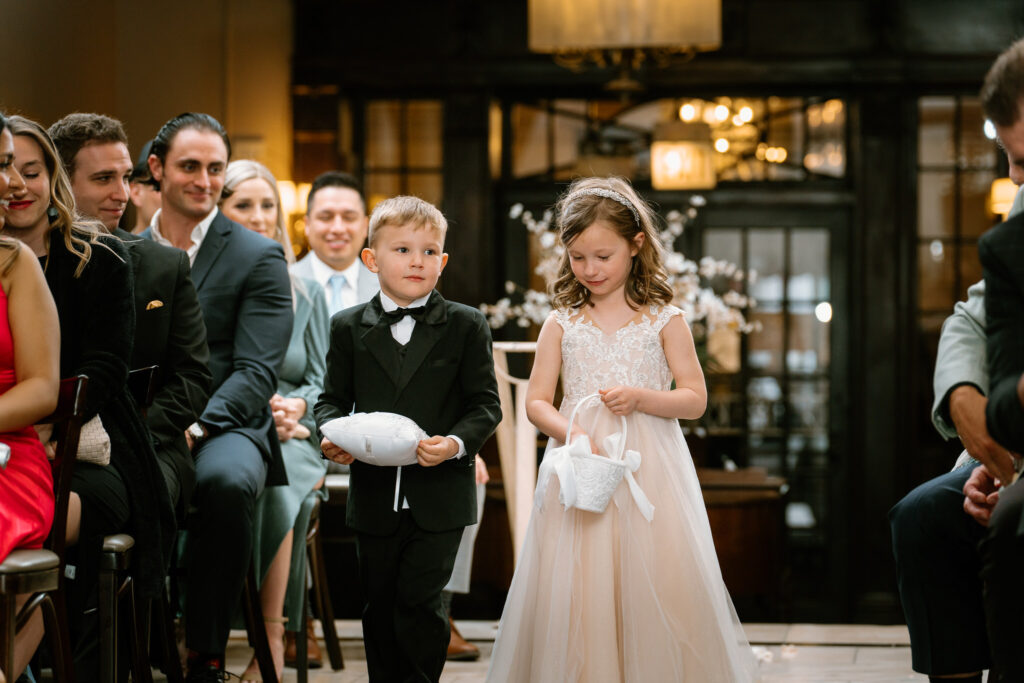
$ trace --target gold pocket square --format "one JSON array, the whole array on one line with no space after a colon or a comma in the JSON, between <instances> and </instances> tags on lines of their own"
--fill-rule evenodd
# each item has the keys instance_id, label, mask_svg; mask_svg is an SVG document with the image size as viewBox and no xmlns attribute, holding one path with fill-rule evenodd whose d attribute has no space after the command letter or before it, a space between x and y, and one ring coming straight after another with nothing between
<instances>
[{"instance_id":1,"label":"gold pocket square","mask_svg":"<svg viewBox=\"0 0 1024 683\"><path fill-rule=\"evenodd\" d=\"M146 307L147 311L162 307L164 305L162 301L158 300L153 300L148 303Z\"/></svg>"}]
</instances>

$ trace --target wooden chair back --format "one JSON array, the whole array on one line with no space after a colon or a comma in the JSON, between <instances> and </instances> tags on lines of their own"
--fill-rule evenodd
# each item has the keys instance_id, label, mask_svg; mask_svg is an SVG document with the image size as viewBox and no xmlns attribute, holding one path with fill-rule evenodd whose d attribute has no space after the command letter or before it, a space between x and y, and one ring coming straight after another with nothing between
<instances>
[{"instance_id":1,"label":"wooden chair back","mask_svg":"<svg viewBox=\"0 0 1024 683\"><path fill-rule=\"evenodd\" d=\"M53 413L39 422L53 424L52 440L56 441L56 452L52 465L55 499L55 515L49 538L45 546L58 555L63 563L71 481L79 443L80 432L84 419L85 401L88 379L84 374L60 380L58 403Z\"/></svg>"}]
</instances>

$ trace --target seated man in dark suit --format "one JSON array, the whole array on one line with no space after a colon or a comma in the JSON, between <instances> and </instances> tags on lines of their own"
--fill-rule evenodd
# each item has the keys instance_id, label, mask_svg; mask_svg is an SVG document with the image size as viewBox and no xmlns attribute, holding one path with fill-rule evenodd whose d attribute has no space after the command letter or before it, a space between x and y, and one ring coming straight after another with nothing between
<instances>
[{"instance_id":1,"label":"seated man in dark suit","mask_svg":"<svg viewBox=\"0 0 1024 683\"><path fill-rule=\"evenodd\" d=\"M75 112L54 123L49 130L70 178L78 212L100 220L108 231L125 241L132 259L136 316L132 369L157 365L156 392L146 419L172 503L180 515L187 507L195 479L195 468L185 434L185 429L199 418L209 397L211 378L205 326L195 289L191 279L188 258L183 252L133 235L116 226L128 202L128 177L132 170L125 131L119 121L103 115Z\"/></svg>"},{"instance_id":2,"label":"seated man in dark suit","mask_svg":"<svg viewBox=\"0 0 1024 683\"><path fill-rule=\"evenodd\" d=\"M291 287L282 246L225 218L217 209L230 153L230 142L221 124L206 114L186 113L169 120L154 138L149 163L153 178L161 187L161 207L142 236L185 251L192 264L192 273L206 325L213 393L199 419L188 428L197 477L192 504L197 512L189 524L185 615L190 681L223 680L224 655L233 613L238 604L251 556L253 505L264 486L287 483L269 402L279 384L277 375L287 349L293 321Z\"/></svg>"},{"instance_id":3,"label":"seated man in dark suit","mask_svg":"<svg viewBox=\"0 0 1024 683\"><path fill-rule=\"evenodd\" d=\"M983 265L986 288L985 303L988 339L986 347L991 384L990 398L986 408L986 423L997 442L1016 454L1024 453L1024 215L1017 215L992 229L979 240L979 256ZM1019 581L1024 565L1024 483L1004 475L999 482L982 466L981 472L968 483L976 488L967 491L972 505L984 512L993 500L997 500L988 523L988 531L980 546L982 557L986 620L993 661L1000 674L999 681L1024 681L1024 660L1018 651L1024 634L1024 606ZM1007 153L1011 178L1020 183L1024 178L1024 40L1020 40L998 58L987 76L981 93L986 116L994 123L999 141ZM1005 486L997 491L997 483Z\"/></svg>"},{"instance_id":4,"label":"seated man in dark suit","mask_svg":"<svg viewBox=\"0 0 1024 683\"><path fill-rule=\"evenodd\" d=\"M389 411L412 419L431 437L418 442L418 463L400 468L372 466L358 461L325 438L321 444L325 456L352 467L346 521L357 534L357 552L366 605L363 614L364 642L371 681L438 681L451 637L441 594L450 579L464 527L477 521L474 456L501 420L488 325L479 310L445 300L434 288L449 255L442 253L447 223L438 209L416 197L395 197L376 207L369 226L369 247L362 252L363 263L379 276L381 291L367 303L348 308L332 317L324 390L314 410L318 425L353 412Z\"/></svg>"}]
</instances>

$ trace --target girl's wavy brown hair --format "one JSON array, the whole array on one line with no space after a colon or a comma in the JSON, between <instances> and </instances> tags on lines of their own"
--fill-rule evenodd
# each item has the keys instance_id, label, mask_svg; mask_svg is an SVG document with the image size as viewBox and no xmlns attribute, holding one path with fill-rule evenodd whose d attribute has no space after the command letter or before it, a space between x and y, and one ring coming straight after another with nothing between
<instances>
[{"instance_id":1,"label":"girl's wavy brown hair","mask_svg":"<svg viewBox=\"0 0 1024 683\"><path fill-rule=\"evenodd\" d=\"M102 235L106 234L102 224L95 220L82 218L76 214L74 197L69 179L54 144L45 129L36 122L17 115L7 117L7 126L15 136L27 136L34 140L42 150L44 161L49 175L50 205L56 212L56 217L51 220L51 228L44 241L49 252L49 241L54 233L59 233L63 239L68 250L79 258L79 262L74 272L74 278L79 277L91 258L93 244L110 249L98 240Z\"/></svg>"},{"instance_id":2,"label":"girl's wavy brown hair","mask_svg":"<svg viewBox=\"0 0 1024 683\"><path fill-rule=\"evenodd\" d=\"M627 181L618 177L593 177L575 180L556 204L555 211L560 241L565 250L561 257L557 278L549 287L551 302L557 308L579 308L590 303L591 293L572 273L568 250L573 241L585 230L596 222L601 221L615 230L620 237L632 243L638 232L644 235L643 243L632 260L632 266L625 285L626 302L635 310L642 306L655 304L666 305L672 301L674 293L662 262L662 251L657 232L658 215L639 196ZM637 219L629 207L614 199L589 193L588 190L612 191L624 197L636 211Z\"/></svg>"}]
</instances>

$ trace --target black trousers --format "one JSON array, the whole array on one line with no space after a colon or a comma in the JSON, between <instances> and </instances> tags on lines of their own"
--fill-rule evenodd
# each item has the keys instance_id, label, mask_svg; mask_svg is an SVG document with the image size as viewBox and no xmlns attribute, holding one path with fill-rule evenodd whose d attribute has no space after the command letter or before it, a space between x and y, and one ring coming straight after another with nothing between
<instances>
[{"instance_id":1,"label":"black trousers","mask_svg":"<svg viewBox=\"0 0 1024 683\"><path fill-rule=\"evenodd\" d=\"M448 618L440 596L451 576L463 529L459 528L443 532L428 532L416 525L409 510L401 510L398 530L390 536L357 535L357 549L360 572L366 600L362 619L368 670L372 683L438 682L444 666L450 634Z\"/></svg>"},{"instance_id":2,"label":"black trousers","mask_svg":"<svg viewBox=\"0 0 1024 683\"><path fill-rule=\"evenodd\" d=\"M1024 575L1024 482L1018 482L1000 492L999 501L991 517L987 535L980 545L983 565L984 599L992 659L1001 676L1000 681L1024 681L1024 657L1021 653L1021 643L1024 636L1024 597L1021 592L1021 582Z\"/></svg>"},{"instance_id":3,"label":"black trousers","mask_svg":"<svg viewBox=\"0 0 1024 683\"><path fill-rule=\"evenodd\" d=\"M974 468L965 467L938 477L919 486L893 507L889 514L900 597L911 639L913 670L930 675L946 675L979 671L989 668L990 662L980 575L981 565L978 545L986 530L964 512L962 489Z\"/></svg>"},{"instance_id":4,"label":"black trousers","mask_svg":"<svg viewBox=\"0 0 1024 683\"><path fill-rule=\"evenodd\" d=\"M252 441L241 434L226 432L203 442L195 451L197 480L192 500L194 511L188 522L186 553L185 621L187 649L206 654L222 654L226 647L233 615L238 605L252 553L252 526L255 501L264 488L267 466L260 451Z\"/></svg>"}]
</instances>

